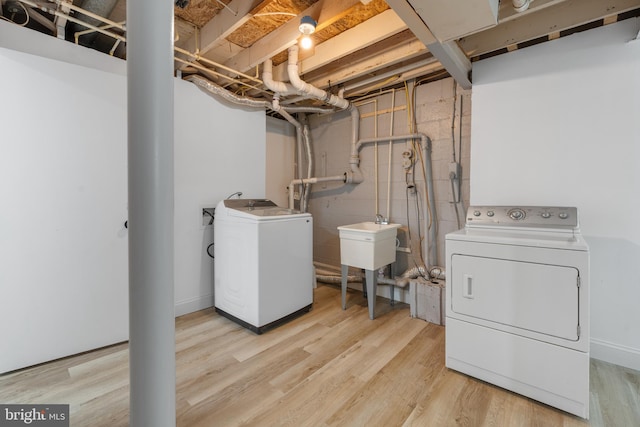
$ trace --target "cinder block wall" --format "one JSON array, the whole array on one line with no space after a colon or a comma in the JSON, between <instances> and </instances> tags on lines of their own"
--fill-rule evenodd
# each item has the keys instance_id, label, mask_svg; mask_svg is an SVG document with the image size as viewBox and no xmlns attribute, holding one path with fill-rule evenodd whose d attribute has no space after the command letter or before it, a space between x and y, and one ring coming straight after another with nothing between
<instances>
[{"instance_id":1,"label":"cinder block wall","mask_svg":"<svg viewBox=\"0 0 640 427\"><path fill-rule=\"evenodd\" d=\"M361 115L360 137L403 135L412 131L425 133L432 141L432 162L437 220L437 241L438 265L444 266L444 238L446 233L457 229L464 224L464 215L469 199L470 127L471 93L456 86L451 78L416 86L414 99L416 128L411 130L407 101L411 98L412 86L357 101ZM389 217L391 221L405 226L399 233L400 246L409 247L407 225L409 225L414 255L398 251L397 266L399 273L421 262L417 254L418 240L418 218L421 224L420 235L424 237L424 179L420 167L415 168L416 195L407 190L407 183L402 154L409 147L405 141L393 143L391 149L391 191L388 199L389 141L377 143L378 186L378 203L376 207L376 147L372 144L365 145L360 151L360 166L365 181L356 185L333 183L317 184L313 186L308 210L314 215L314 261L339 268L340 258L338 226L375 219L376 212ZM310 117L312 143L316 166L313 176L329 176L341 174L349 169L349 157L351 145L351 116L347 111L331 115ZM449 164L454 160L454 148L456 159L462 167L462 203L458 203L458 220L456 216L456 204L451 203L451 183L449 179ZM389 132L393 124L393 133ZM387 211L387 199L390 203Z\"/></svg>"}]
</instances>

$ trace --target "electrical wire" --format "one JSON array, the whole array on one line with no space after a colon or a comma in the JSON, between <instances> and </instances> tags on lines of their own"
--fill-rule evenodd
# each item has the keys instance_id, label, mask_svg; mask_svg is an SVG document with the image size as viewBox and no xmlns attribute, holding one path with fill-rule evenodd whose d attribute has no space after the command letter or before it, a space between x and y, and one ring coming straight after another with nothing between
<instances>
[{"instance_id":1,"label":"electrical wire","mask_svg":"<svg viewBox=\"0 0 640 427\"><path fill-rule=\"evenodd\" d=\"M411 250L411 260L419 275L423 276L420 270L420 265L426 265L422 248L423 238L421 230L422 228L421 219L420 198L417 191L417 185L415 181L416 165L416 158L420 160L426 187L426 172L424 162L422 158L422 151L419 146L416 139L411 139L409 142L411 150L417 154L415 159L412 159L411 166L406 169L405 179L406 193L405 191L406 203L406 209L408 233L408 245ZM405 81L405 94L407 106L407 114L408 126L410 133L414 133L417 127L415 120L415 84L411 91ZM415 207L417 222L417 249L411 232L409 199L411 194L415 194ZM425 228L429 227L429 223L425 223Z\"/></svg>"},{"instance_id":2,"label":"electrical wire","mask_svg":"<svg viewBox=\"0 0 640 427\"><path fill-rule=\"evenodd\" d=\"M455 80L456 79L452 79L453 85L453 109L451 123L451 129L452 151L452 162L456 162L455 134L455 121L456 115L457 93L457 84Z\"/></svg>"},{"instance_id":3,"label":"electrical wire","mask_svg":"<svg viewBox=\"0 0 640 427\"><path fill-rule=\"evenodd\" d=\"M286 12L266 12L262 13L254 14L253 17L272 16L279 15L283 15L295 17L298 16L294 13Z\"/></svg>"}]
</instances>

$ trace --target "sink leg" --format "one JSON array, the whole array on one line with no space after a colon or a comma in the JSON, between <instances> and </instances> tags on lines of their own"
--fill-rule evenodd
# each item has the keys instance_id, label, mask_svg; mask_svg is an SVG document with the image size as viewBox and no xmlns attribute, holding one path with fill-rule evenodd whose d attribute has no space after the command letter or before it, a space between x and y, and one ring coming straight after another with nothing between
<instances>
[{"instance_id":1,"label":"sink leg","mask_svg":"<svg viewBox=\"0 0 640 427\"><path fill-rule=\"evenodd\" d=\"M367 293L367 297L369 313L369 317L372 321L374 319L374 315L376 299L377 291L377 273L372 270L365 270L366 281Z\"/></svg>"},{"instance_id":2,"label":"sink leg","mask_svg":"<svg viewBox=\"0 0 640 427\"><path fill-rule=\"evenodd\" d=\"M362 275L363 273L362 282L362 288L363 296L366 300L367 296L367 279L365 271L365 269L361 269Z\"/></svg>"},{"instance_id":3,"label":"sink leg","mask_svg":"<svg viewBox=\"0 0 640 427\"><path fill-rule=\"evenodd\" d=\"M342 305L342 309L346 311L346 297L347 283L348 269L348 265L341 264L341 283Z\"/></svg>"},{"instance_id":4,"label":"sink leg","mask_svg":"<svg viewBox=\"0 0 640 427\"><path fill-rule=\"evenodd\" d=\"M395 287L394 285L390 285L390 305L393 306L395 305L394 296L395 291ZM390 277L391 279L395 279L395 263L393 263L389 265Z\"/></svg>"}]
</instances>

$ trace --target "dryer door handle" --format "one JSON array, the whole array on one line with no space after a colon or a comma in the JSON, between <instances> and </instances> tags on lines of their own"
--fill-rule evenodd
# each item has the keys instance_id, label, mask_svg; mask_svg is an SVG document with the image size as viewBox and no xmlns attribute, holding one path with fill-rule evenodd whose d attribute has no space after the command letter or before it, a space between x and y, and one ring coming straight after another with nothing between
<instances>
[{"instance_id":1,"label":"dryer door handle","mask_svg":"<svg viewBox=\"0 0 640 427\"><path fill-rule=\"evenodd\" d=\"M473 279L472 275L468 274L464 274L463 277L463 291L462 293L463 297L467 298L472 299L474 298L473 291Z\"/></svg>"}]
</instances>

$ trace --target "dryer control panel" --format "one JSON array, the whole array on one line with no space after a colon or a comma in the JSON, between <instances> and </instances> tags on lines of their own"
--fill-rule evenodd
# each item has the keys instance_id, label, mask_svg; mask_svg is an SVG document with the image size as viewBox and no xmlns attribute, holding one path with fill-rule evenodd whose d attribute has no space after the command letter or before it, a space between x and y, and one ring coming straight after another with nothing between
<instances>
[{"instance_id":1,"label":"dryer control panel","mask_svg":"<svg viewBox=\"0 0 640 427\"><path fill-rule=\"evenodd\" d=\"M481 227L492 226L564 229L574 229L578 228L578 213L576 207L521 206L470 206L467 212L466 221L466 227L483 226Z\"/></svg>"}]
</instances>

